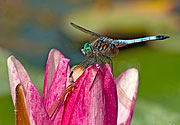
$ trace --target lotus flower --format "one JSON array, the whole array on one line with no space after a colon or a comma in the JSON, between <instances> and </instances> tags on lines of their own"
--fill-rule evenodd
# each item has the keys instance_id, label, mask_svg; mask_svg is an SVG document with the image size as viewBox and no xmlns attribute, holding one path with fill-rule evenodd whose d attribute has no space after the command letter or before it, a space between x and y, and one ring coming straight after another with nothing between
<instances>
[{"instance_id":1,"label":"lotus flower","mask_svg":"<svg viewBox=\"0 0 180 125\"><path fill-rule=\"evenodd\" d=\"M114 125L118 124L125 125L129 125L131 121L135 104L138 85L138 71L133 68L129 69L124 72L115 80L111 71L111 67L106 62L102 67L98 73L97 68L98 64L93 65L86 68L84 72L80 69L73 74L74 79L76 86L68 94L64 95L62 100L56 109L52 111L53 107L64 92L67 86L69 86L72 79L68 78L71 71L69 65L69 59L67 59L58 51L53 48L50 52L48 59L45 73L44 86L43 99L33 84L28 74L20 62L16 58L12 56L8 58L8 68L12 99L15 107L15 116L16 124L35 124L40 125L49 124L47 125L56 124L61 124L65 125L70 124L81 124L85 125L88 124L92 125L110 124ZM94 82L94 85L90 91L89 90L94 79L97 73L98 74Z\"/></svg>"}]
</instances>

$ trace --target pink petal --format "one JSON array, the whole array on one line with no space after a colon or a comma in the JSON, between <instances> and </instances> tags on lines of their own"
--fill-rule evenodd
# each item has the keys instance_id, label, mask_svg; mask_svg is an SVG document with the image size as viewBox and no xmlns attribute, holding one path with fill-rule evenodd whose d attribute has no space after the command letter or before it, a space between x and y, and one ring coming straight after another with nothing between
<instances>
[{"instance_id":1,"label":"pink petal","mask_svg":"<svg viewBox=\"0 0 180 125\"><path fill-rule=\"evenodd\" d=\"M20 82L23 85L25 91L26 89L27 87L27 83L30 82L31 82L31 80L28 74L20 62L13 56L12 56L10 57L9 57L7 61L9 76L11 91L11 93L14 105L15 105L15 100L16 96L15 91L16 87ZM25 92L24 90L24 94L26 97L26 91Z\"/></svg>"},{"instance_id":2,"label":"pink petal","mask_svg":"<svg viewBox=\"0 0 180 125\"><path fill-rule=\"evenodd\" d=\"M60 61L60 59L61 61L63 57L64 58L63 54L58 51L59 50L53 49L52 49L49 54L46 66L46 68L44 82L44 86L43 97L43 101L45 105L46 103L46 102L48 94L49 89L53 78L54 74L56 71L58 65Z\"/></svg>"},{"instance_id":3,"label":"pink petal","mask_svg":"<svg viewBox=\"0 0 180 125\"><path fill-rule=\"evenodd\" d=\"M51 86L50 86L48 95L46 103L46 108L49 113L50 116L54 111L53 109L53 111L49 111L49 110L51 107L58 99L62 94L66 88L67 78L69 78L69 74L67 74L68 72L69 63L69 59L64 58L63 57L61 61L60 61L53 78L52 81ZM55 124L59 124L61 122L64 109L64 105L63 105L64 103L62 102L56 114L58 114L53 117L54 123Z\"/></svg>"},{"instance_id":4,"label":"pink petal","mask_svg":"<svg viewBox=\"0 0 180 125\"><path fill-rule=\"evenodd\" d=\"M71 94L68 99L66 103L66 108L65 110L62 124L91 124L95 125L104 124L113 124L117 123L117 98L116 88L113 79L112 75L109 70L109 68L107 72L102 71L104 67L107 68L106 66L103 66L103 67L96 78L93 88L89 91L97 72L97 67L96 69L94 64L93 66L88 67L85 71L76 82L77 86L73 92ZM113 102L108 102L110 101L115 101ZM106 82L104 81L107 80ZM108 105L111 104L113 105Z\"/></svg>"},{"instance_id":5,"label":"pink petal","mask_svg":"<svg viewBox=\"0 0 180 125\"><path fill-rule=\"evenodd\" d=\"M41 97L39 93L32 83L29 76L26 71L22 65L15 57L11 56L10 58L9 56L7 63L8 61L8 67L10 83L11 88L11 92L14 104L15 104L16 95L15 92L16 86L20 83L22 84L23 88L24 95L26 100L25 101L27 112L31 123L43 124L51 124L52 122L49 117L43 105L43 103Z\"/></svg>"},{"instance_id":6,"label":"pink petal","mask_svg":"<svg viewBox=\"0 0 180 125\"><path fill-rule=\"evenodd\" d=\"M27 93L26 100L28 109L28 113L30 121L31 124L42 125L49 125L53 124L49 117L49 116L44 106L44 104L42 100L41 96L38 91L34 86L31 81L30 83L29 81L27 88Z\"/></svg>"},{"instance_id":7,"label":"pink petal","mask_svg":"<svg viewBox=\"0 0 180 125\"><path fill-rule=\"evenodd\" d=\"M112 125L116 125L117 123L117 119L118 107L118 103L117 94L116 87L113 75L111 71L111 66L110 68L109 64L105 63L105 65L103 67L105 73L104 76L104 88L106 96L106 112L107 110L106 117L108 125L110 122Z\"/></svg>"},{"instance_id":8,"label":"pink petal","mask_svg":"<svg viewBox=\"0 0 180 125\"><path fill-rule=\"evenodd\" d=\"M117 123L123 125L130 125L130 124L134 110L134 109L136 98L138 87L138 70L134 68L131 68L122 73L116 80L116 84L118 97L118 118Z\"/></svg>"}]
</instances>

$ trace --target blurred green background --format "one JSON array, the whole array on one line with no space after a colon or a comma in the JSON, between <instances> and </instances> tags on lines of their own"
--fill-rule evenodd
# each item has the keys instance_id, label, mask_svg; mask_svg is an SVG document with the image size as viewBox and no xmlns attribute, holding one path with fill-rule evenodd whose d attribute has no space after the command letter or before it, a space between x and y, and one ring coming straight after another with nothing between
<instances>
[{"instance_id":1,"label":"blurred green background","mask_svg":"<svg viewBox=\"0 0 180 125\"><path fill-rule=\"evenodd\" d=\"M132 125L176 125L180 124L180 22L180 2L177 0L147 0L143 1L131 0L98 0L94 1L90 0L68 0L64 1L52 0L0 0L0 79L1 83L0 92L0 125L14 124L14 109L10 93L6 60L11 55L16 56L22 63L28 72L34 84L42 94L44 74L47 56L48 53L51 48L55 48L62 52L67 58L71 59L70 66L80 63L84 58L80 51L81 45L89 40L89 36L75 29L69 25L71 21L95 32L114 38L121 38L125 39L142 37L152 35L168 35L172 38L162 41L156 41L128 46L120 49L119 55L113 58L115 78L116 77L125 70L129 68L134 67L139 70L140 80L137 101L135 106L135 110L132 121Z\"/></svg>"}]
</instances>

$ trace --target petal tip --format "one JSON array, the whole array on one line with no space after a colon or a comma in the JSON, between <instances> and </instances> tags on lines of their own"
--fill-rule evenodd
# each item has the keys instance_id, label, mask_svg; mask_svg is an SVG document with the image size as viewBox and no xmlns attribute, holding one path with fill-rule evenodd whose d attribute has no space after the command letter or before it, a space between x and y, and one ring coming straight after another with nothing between
<instances>
[{"instance_id":1,"label":"petal tip","mask_svg":"<svg viewBox=\"0 0 180 125\"><path fill-rule=\"evenodd\" d=\"M50 56L58 57L63 58L65 58L63 54L59 51L58 50L53 48L53 49L50 50L49 55Z\"/></svg>"},{"instance_id":2,"label":"petal tip","mask_svg":"<svg viewBox=\"0 0 180 125\"><path fill-rule=\"evenodd\" d=\"M127 70L133 72L138 73L138 69L134 68L131 68Z\"/></svg>"},{"instance_id":3,"label":"petal tip","mask_svg":"<svg viewBox=\"0 0 180 125\"><path fill-rule=\"evenodd\" d=\"M16 58L12 55L13 56L8 57L7 62L8 64Z\"/></svg>"},{"instance_id":4,"label":"petal tip","mask_svg":"<svg viewBox=\"0 0 180 125\"><path fill-rule=\"evenodd\" d=\"M49 53L56 51L60 52L58 50L53 48L54 49L51 49Z\"/></svg>"},{"instance_id":5,"label":"petal tip","mask_svg":"<svg viewBox=\"0 0 180 125\"><path fill-rule=\"evenodd\" d=\"M54 49L51 49L49 53L58 53L62 55L62 53L56 49L52 48Z\"/></svg>"},{"instance_id":6,"label":"petal tip","mask_svg":"<svg viewBox=\"0 0 180 125\"><path fill-rule=\"evenodd\" d=\"M131 73L132 77L133 75L135 79L135 77L138 78L139 78L139 73L138 69L134 68L131 68L127 70L122 74L126 75L130 75Z\"/></svg>"}]
</instances>

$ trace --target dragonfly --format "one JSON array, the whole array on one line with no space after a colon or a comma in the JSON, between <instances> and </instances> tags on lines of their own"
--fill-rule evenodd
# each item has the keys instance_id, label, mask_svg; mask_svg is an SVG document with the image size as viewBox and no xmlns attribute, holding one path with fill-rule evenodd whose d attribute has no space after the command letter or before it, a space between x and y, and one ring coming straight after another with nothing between
<instances>
[{"instance_id":1,"label":"dragonfly","mask_svg":"<svg viewBox=\"0 0 180 125\"><path fill-rule=\"evenodd\" d=\"M129 40L121 39L113 39L102 35L86 29L76 24L71 22L70 24L75 28L87 34L91 35L89 42L84 44L81 49L81 52L87 57L84 61L79 64L85 67L85 68L88 67L88 66L98 62L99 61L102 65L104 62L102 58L106 58L109 62L111 64L111 68L113 66L112 63L111 57L112 57L116 56L119 52L119 48L123 47L127 45L143 42L145 42L157 40L163 40L169 38L169 36L162 35L156 36L151 36L139 38L133 39L127 39Z\"/></svg>"},{"instance_id":2,"label":"dragonfly","mask_svg":"<svg viewBox=\"0 0 180 125\"><path fill-rule=\"evenodd\" d=\"M119 48L132 44L138 43L151 41L158 40L163 40L171 37L164 35L141 37L143 38L130 39L126 40L127 39L113 39L102 35L89 30L82 27L76 24L71 22L70 24L75 28L85 33L90 35L90 37L89 42L84 44L81 49L82 54L86 57L84 61L83 61L78 65L77 66L81 65L84 69L91 65L98 63L101 67L104 63L104 62L108 62L110 65L112 69L113 67L113 63L111 57L112 57L116 56L119 52ZM48 112L51 118L52 117L57 109L59 105L62 101L66 94L70 93L72 90L76 85L77 84L73 81L70 81L73 83L69 85L61 96L56 102L50 109ZM93 82L89 90L91 90L94 84L94 80ZM69 77L71 77L74 71L72 70ZM97 74L98 74L100 67L97 72ZM96 75L94 79L95 80L97 75Z\"/></svg>"}]
</instances>

